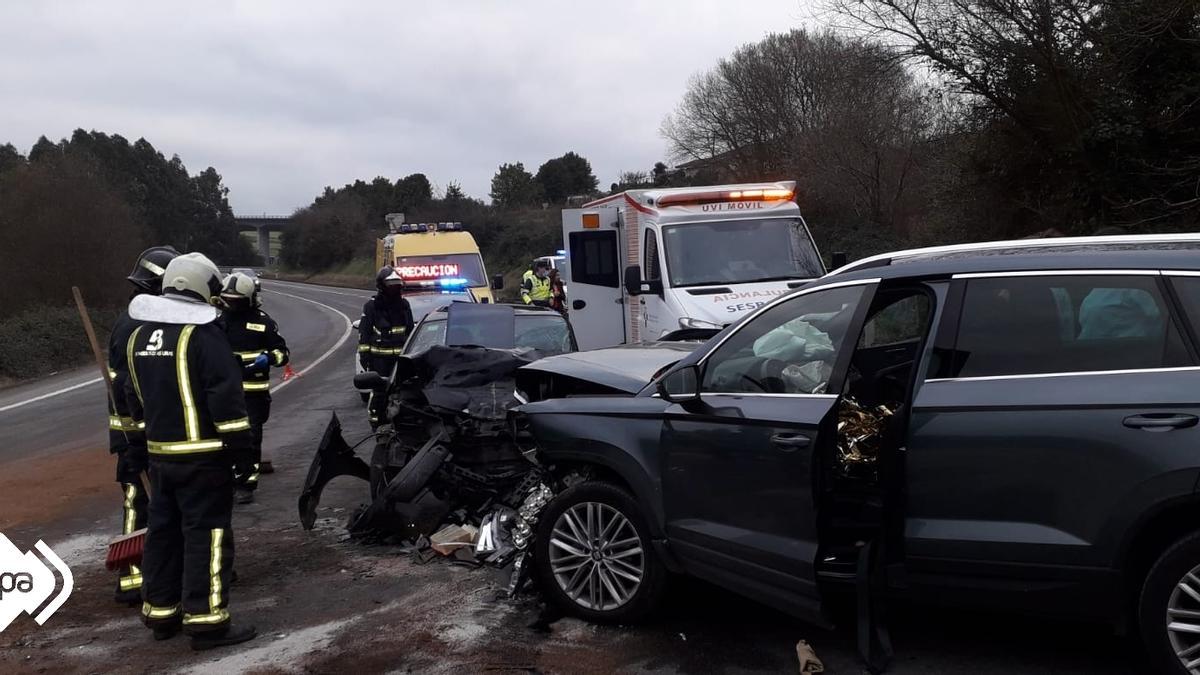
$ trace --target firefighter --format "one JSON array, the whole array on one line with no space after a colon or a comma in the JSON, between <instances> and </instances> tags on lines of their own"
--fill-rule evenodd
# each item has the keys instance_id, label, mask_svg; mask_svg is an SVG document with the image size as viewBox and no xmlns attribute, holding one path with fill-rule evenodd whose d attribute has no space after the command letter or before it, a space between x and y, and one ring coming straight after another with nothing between
<instances>
[{"instance_id":1,"label":"firefighter","mask_svg":"<svg viewBox=\"0 0 1200 675\"><path fill-rule=\"evenodd\" d=\"M414 325L411 309L407 300L403 296L403 280L391 266L385 266L378 271L376 278L377 294L364 304L359 325L359 358L364 370L376 372L386 377L391 377L397 357L402 353L404 344ZM373 428L381 422L386 408L386 397L378 396L373 392L368 401L368 416Z\"/></svg>"},{"instance_id":2,"label":"firefighter","mask_svg":"<svg viewBox=\"0 0 1200 675\"><path fill-rule=\"evenodd\" d=\"M228 608L234 549L231 527L234 484L232 464L240 474L251 472L251 425L246 412L241 370L224 332L217 323L218 311L212 304L221 290L221 276L214 264L200 253L188 253L175 258L165 268L161 296L139 295L130 303L129 315L141 324L131 334L125 347L130 379L125 391L135 420L144 421L151 491L148 528L143 557L143 619L157 639L169 639L182 629L191 636L192 649L201 650L244 642L255 637L254 627L232 625Z\"/></svg>"},{"instance_id":3,"label":"firefighter","mask_svg":"<svg viewBox=\"0 0 1200 675\"><path fill-rule=\"evenodd\" d=\"M109 439L110 451L117 456L116 479L121 486L123 497L122 534L129 534L145 526L148 497L141 475L147 468L146 448L142 425L133 421L125 395L125 385L129 376L124 345L138 324L123 311L114 324L108 346L108 368L112 387L109 402ZM170 246L151 247L141 253L132 271L127 278L135 287L130 299L143 294L158 295L161 291L161 280L165 267L179 253ZM141 602L142 575L138 566L133 565L120 570L115 595L116 602L134 607Z\"/></svg>"},{"instance_id":4,"label":"firefighter","mask_svg":"<svg viewBox=\"0 0 1200 675\"><path fill-rule=\"evenodd\" d=\"M525 271L522 279L521 296L524 304L549 307L553 296L549 275L550 265L546 260L536 260L530 270Z\"/></svg>"},{"instance_id":5,"label":"firefighter","mask_svg":"<svg viewBox=\"0 0 1200 675\"><path fill-rule=\"evenodd\" d=\"M269 473L269 463L262 460L262 438L263 426L269 418L271 401L269 372L271 367L282 367L289 362L289 351L275 321L260 308L259 287L253 279L243 273L232 273L225 280L220 295L220 304L224 309L220 322L243 370L243 387L251 429L253 449L253 470L248 474L239 474L234 477L237 483L235 501L239 504L252 503L260 472Z\"/></svg>"}]
</instances>

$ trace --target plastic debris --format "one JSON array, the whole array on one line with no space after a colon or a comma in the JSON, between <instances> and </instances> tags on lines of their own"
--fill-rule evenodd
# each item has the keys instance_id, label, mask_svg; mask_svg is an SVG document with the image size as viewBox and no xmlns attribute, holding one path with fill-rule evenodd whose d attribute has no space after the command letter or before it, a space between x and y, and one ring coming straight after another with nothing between
<instances>
[{"instance_id":1,"label":"plastic debris","mask_svg":"<svg viewBox=\"0 0 1200 675\"><path fill-rule=\"evenodd\" d=\"M806 640L800 640L796 646L796 652L799 663L799 673L823 673L825 670L823 663L816 655L813 649Z\"/></svg>"},{"instance_id":2,"label":"plastic debris","mask_svg":"<svg viewBox=\"0 0 1200 675\"><path fill-rule=\"evenodd\" d=\"M547 505L554 495L550 488L544 484L539 484L528 495L517 511L517 521L512 536L513 545L520 550L524 550L533 536L533 527L536 523L538 514Z\"/></svg>"},{"instance_id":3,"label":"plastic debris","mask_svg":"<svg viewBox=\"0 0 1200 675\"><path fill-rule=\"evenodd\" d=\"M432 549L442 555L447 556L453 555L456 549L468 546L473 546L478 532L476 528L470 525L448 525L430 536L430 544Z\"/></svg>"}]
</instances>

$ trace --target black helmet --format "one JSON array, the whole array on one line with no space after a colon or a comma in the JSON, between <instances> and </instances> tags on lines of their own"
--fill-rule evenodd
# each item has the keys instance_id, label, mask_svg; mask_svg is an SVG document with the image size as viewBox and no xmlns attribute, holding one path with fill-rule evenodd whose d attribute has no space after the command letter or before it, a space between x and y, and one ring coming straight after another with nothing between
<instances>
[{"instance_id":1,"label":"black helmet","mask_svg":"<svg viewBox=\"0 0 1200 675\"><path fill-rule=\"evenodd\" d=\"M392 266L385 266L379 270L376 276L376 287L381 294L399 294L403 286L404 282L402 278Z\"/></svg>"},{"instance_id":2,"label":"black helmet","mask_svg":"<svg viewBox=\"0 0 1200 675\"><path fill-rule=\"evenodd\" d=\"M141 290L150 293L161 294L162 278L168 263L181 254L171 246L155 246L147 249L140 254L134 268L127 279Z\"/></svg>"}]
</instances>

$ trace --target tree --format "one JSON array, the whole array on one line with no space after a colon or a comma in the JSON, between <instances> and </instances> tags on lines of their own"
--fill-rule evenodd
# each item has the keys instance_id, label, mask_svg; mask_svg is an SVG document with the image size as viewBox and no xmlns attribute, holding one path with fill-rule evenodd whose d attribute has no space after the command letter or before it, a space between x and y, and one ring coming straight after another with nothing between
<instances>
[{"instance_id":1,"label":"tree","mask_svg":"<svg viewBox=\"0 0 1200 675\"><path fill-rule=\"evenodd\" d=\"M1200 173L1200 51L1200 10L1194 0L1038 0L832 0L835 8L899 55L932 68L945 84L943 94L960 98L965 112L957 119L958 133L972 145L971 172L1000 191L1010 208L1010 230L1014 235L1051 226L1085 233L1106 222L1137 226L1188 226L1200 212L1195 176Z\"/></svg>"},{"instance_id":2,"label":"tree","mask_svg":"<svg viewBox=\"0 0 1200 675\"><path fill-rule=\"evenodd\" d=\"M670 181L670 175L668 167L664 162L659 161L654 164L651 173L651 179L654 186L659 187L667 186Z\"/></svg>"},{"instance_id":3,"label":"tree","mask_svg":"<svg viewBox=\"0 0 1200 675\"><path fill-rule=\"evenodd\" d=\"M455 181L450 181L445 190L442 201L449 205L454 205L458 203L464 202L470 199L462 189L460 184Z\"/></svg>"},{"instance_id":4,"label":"tree","mask_svg":"<svg viewBox=\"0 0 1200 675\"><path fill-rule=\"evenodd\" d=\"M26 158L18 152L16 148L10 143L0 145L0 174L16 168L25 164Z\"/></svg>"},{"instance_id":5,"label":"tree","mask_svg":"<svg viewBox=\"0 0 1200 675\"><path fill-rule=\"evenodd\" d=\"M404 212L424 206L432 200L432 187L427 177L422 173L413 173L397 181L395 187L395 200L397 208Z\"/></svg>"},{"instance_id":6,"label":"tree","mask_svg":"<svg viewBox=\"0 0 1200 675\"><path fill-rule=\"evenodd\" d=\"M501 208L514 208L536 204L540 199L540 186L535 180L533 175L527 171L521 162L513 164L502 164L492 179L490 196L494 205Z\"/></svg>"},{"instance_id":7,"label":"tree","mask_svg":"<svg viewBox=\"0 0 1200 675\"><path fill-rule=\"evenodd\" d=\"M536 179L548 201L557 204L565 203L569 196L584 194L590 194L596 190L598 181L593 173L589 161L574 152L567 152L563 156L549 160L540 166L536 175Z\"/></svg>"},{"instance_id":8,"label":"tree","mask_svg":"<svg viewBox=\"0 0 1200 675\"><path fill-rule=\"evenodd\" d=\"M145 235L132 207L123 199L120 191L105 181L95 163L84 157L44 153L37 162L26 163L0 175L0 250L4 251L5 264L0 266L0 286L21 291L0 294L0 316L6 317L38 305L64 305L70 302L72 285L80 286L92 307L114 306L129 294L124 278L139 251L144 248ZM47 265L57 265L62 273L46 273Z\"/></svg>"},{"instance_id":9,"label":"tree","mask_svg":"<svg viewBox=\"0 0 1200 675\"><path fill-rule=\"evenodd\" d=\"M343 191L333 197L296 212L293 217L296 226L284 232L281 238L281 257L286 265L293 268L315 271L324 270L349 262L358 253L363 253L363 245L373 243L369 232L368 209L363 197L350 191Z\"/></svg>"},{"instance_id":10,"label":"tree","mask_svg":"<svg viewBox=\"0 0 1200 675\"><path fill-rule=\"evenodd\" d=\"M693 78L677 110L665 120L662 130L678 160L701 160L722 179L748 181L798 179L807 202L835 221L866 221L894 228L903 227L912 195L910 188L918 151L927 134L929 108L911 75L879 45L826 32L794 30L741 47L711 70ZM665 165L657 178L666 180Z\"/></svg>"}]
</instances>

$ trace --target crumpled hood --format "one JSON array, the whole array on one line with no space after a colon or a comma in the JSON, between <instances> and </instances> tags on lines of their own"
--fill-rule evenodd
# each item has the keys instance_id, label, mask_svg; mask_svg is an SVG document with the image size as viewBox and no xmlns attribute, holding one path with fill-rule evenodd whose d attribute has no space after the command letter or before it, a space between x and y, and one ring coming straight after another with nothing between
<instances>
[{"instance_id":1,"label":"crumpled hood","mask_svg":"<svg viewBox=\"0 0 1200 675\"><path fill-rule=\"evenodd\" d=\"M137 321L173 324L204 324L214 322L220 313L213 306L182 298L170 296L139 295L131 300L128 311L130 317Z\"/></svg>"}]
</instances>

